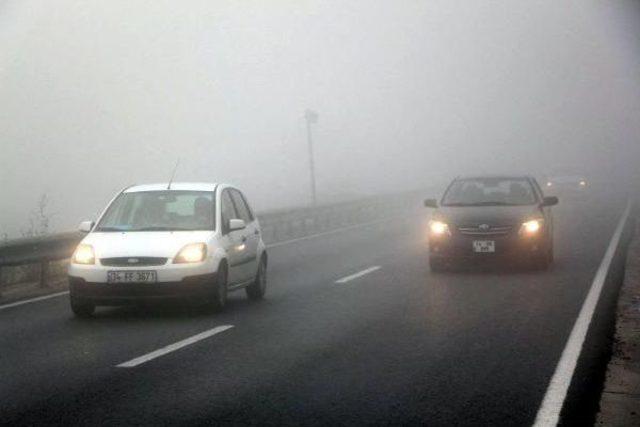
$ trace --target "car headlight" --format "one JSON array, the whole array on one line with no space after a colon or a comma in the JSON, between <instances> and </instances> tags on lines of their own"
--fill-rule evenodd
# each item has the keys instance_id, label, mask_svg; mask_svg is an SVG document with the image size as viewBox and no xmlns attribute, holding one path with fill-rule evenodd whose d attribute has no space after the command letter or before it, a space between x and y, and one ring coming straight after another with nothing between
<instances>
[{"instance_id":1,"label":"car headlight","mask_svg":"<svg viewBox=\"0 0 640 427\"><path fill-rule=\"evenodd\" d=\"M547 188L548 187L550 187L554 184L553 183L549 181L549 182L546 183Z\"/></svg>"},{"instance_id":2,"label":"car headlight","mask_svg":"<svg viewBox=\"0 0 640 427\"><path fill-rule=\"evenodd\" d=\"M92 246L88 244L79 244L74 253L72 257L72 263L78 264L91 265L95 263L95 255L94 250Z\"/></svg>"},{"instance_id":3,"label":"car headlight","mask_svg":"<svg viewBox=\"0 0 640 427\"><path fill-rule=\"evenodd\" d=\"M439 236L446 235L450 235L450 230L448 224L444 222L435 220L433 220L429 222L429 230L432 235Z\"/></svg>"},{"instance_id":4,"label":"car headlight","mask_svg":"<svg viewBox=\"0 0 640 427\"><path fill-rule=\"evenodd\" d=\"M526 235L534 235L538 234L541 229L542 229L543 221L539 219L533 219L535 220L530 220L523 223L520 230L520 233Z\"/></svg>"},{"instance_id":5,"label":"car headlight","mask_svg":"<svg viewBox=\"0 0 640 427\"><path fill-rule=\"evenodd\" d=\"M203 261L206 257L207 253L207 247L205 243L192 243L183 247L178 253L174 259L174 263L194 263Z\"/></svg>"},{"instance_id":6,"label":"car headlight","mask_svg":"<svg viewBox=\"0 0 640 427\"><path fill-rule=\"evenodd\" d=\"M579 182L579 185L583 187L585 187L587 185L586 181L583 180Z\"/></svg>"}]
</instances>

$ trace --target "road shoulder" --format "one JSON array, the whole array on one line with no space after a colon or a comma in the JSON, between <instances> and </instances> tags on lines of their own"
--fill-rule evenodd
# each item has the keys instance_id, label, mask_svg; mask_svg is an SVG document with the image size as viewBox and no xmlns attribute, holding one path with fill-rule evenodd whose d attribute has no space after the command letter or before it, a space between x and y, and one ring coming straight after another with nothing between
<instances>
[{"instance_id":1,"label":"road shoulder","mask_svg":"<svg viewBox=\"0 0 640 427\"><path fill-rule=\"evenodd\" d=\"M637 228L634 238L630 244L627 255L624 281L617 304L616 329L613 345L612 356L607 368L606 379L600 402L600 411L597 417L596 425L609 426L633 426L640 425L640 239Z\"/></svg>"}]
</instances>

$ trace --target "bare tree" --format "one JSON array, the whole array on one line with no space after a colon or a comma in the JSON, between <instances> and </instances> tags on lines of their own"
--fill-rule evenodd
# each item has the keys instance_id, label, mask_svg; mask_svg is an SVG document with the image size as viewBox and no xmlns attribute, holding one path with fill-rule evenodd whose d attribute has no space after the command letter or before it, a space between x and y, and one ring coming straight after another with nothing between
<instances>
[{"instance_id":1,"label":"bare tree","mask_svg":"<svg viewBox=\"0 0 640 427\"><path fill-rule=\"evenodd\" d=\"M43 193L39 199L36 207L31 211L29 215L27 228L23 228L21 231L22 237L33 237L48 234L51 220L53 215L49 209L49 199L46 193Z\"/></svg>"}]
</instances>

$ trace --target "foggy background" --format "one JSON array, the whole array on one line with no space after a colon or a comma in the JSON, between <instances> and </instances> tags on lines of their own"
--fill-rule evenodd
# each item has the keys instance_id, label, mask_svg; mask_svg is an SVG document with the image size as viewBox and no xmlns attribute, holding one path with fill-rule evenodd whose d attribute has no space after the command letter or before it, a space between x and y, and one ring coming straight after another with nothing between
<instances>
[{"instance_id":1,"label":"foggy background","mask_svg":"<svg viewBox=\"0 0 640 427\"><path fill-rule=\"evenodd\" d=\"M309 107L320 114L314 130L319 202L444 184L458 173L499 172L546 174L580 173L594 179L616 180L619 184L637 181L640 155L640 9L637 2L559 1L323 1L57 1L0 1L0 232L16 238L42 193L49 196L53 230L73 229L81 219L94 219L118 189L130 184L167 181L178 157L182 160L175 180L229 182L242 187L257 210L310 203L309 180L304 112Z\"/></svg>"}]
</instances>

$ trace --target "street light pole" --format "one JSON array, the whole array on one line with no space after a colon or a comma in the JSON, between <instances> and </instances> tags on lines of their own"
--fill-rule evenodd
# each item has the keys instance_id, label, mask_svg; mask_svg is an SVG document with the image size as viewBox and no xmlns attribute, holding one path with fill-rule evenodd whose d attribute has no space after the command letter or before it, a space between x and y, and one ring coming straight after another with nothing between
<instances>
[{"instance_id":1,"label":"street light pole","mask_svg":"<svg viewBox=\"0 0 640 427\"><path fill-rule=\"evenodd\" d=\"M314 111L307 109L305 113L305 117L307 130L308 151L309 155L310 180L312 204L315 206L317 203L316 186L315 167L312 135L311 128L311 123L317 123L318 119L318 114Z\"/></svg>"}]
</instances>

